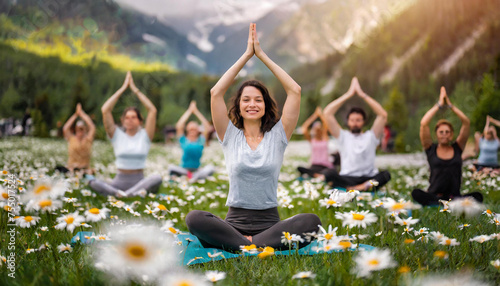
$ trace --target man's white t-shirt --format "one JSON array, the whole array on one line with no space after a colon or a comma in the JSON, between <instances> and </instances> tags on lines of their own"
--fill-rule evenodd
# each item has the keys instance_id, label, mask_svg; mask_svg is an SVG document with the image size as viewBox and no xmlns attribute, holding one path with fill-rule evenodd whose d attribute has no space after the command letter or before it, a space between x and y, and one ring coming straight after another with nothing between
<instances>
[{"instance_id":1,"label":"man's white t-shirt","mask_svg":"<svg viewBox=\"0 0 500 286\"><path fill-rule=\"evenodd\" d=\"M353 176L374 176L378 173L378 169L375 166L375 159L376 149L380 142L380 141L375 135L372 130L357 134L354 134L346 130L341 130L338 139L340 158L341 156L341 168L340 175Z\"/></svg>"}]
</instances>

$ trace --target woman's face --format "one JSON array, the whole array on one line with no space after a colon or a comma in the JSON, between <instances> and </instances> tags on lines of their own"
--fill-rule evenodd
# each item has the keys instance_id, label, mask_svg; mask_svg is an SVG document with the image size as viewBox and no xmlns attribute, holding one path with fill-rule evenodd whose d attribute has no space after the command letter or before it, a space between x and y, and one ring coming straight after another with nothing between
<instances>
[{"instance_id":1,"label":"woman's face","mask_svg":"<svg viewBox=\"0 0 500 286\"><path fill-rule=\"evenodd\" d=\"M485 135L485 139L487 140L491 140L495 137L493 135L494 129L494 127L492 126L490 126L487 131Z\"/></svg>"},{"instance_id":2,"label":"woman's face","mask_svg":"<svg viewBox=\"0 0 500 286\"><path fill-rule=\"evenodd\" d=\"M200 134L199 129L199 125L195 122L192 121L188 123L186 127L186 137L193 138L197 138L199 135Z\"/></svg>"},{"instance_id":3,"label":"woman's face","mask_svg":"<svg viewBox=\"0 0 500 286\"><path fill-rule=\"evenodd\" d=\"M436 131L437 139L438 139L438 143L444 145L450 144L453 139L453 132L450 127L446 124L441 124Z\"/></svg>"},{"instance_id":4,"label":"woman's face","mask_svg":"<svg viewBox=\"0 0 500 286\"><path fill-rule=\"evenodd\" d=\"M243 90L241 96L239 106L241 115L244 120L255 120L260 119L264 116L265 112L265 104L263 96L259 89L252 86L246 86Z\"/></svg>"},{"instance_id":5,"label":"woman's face","mask_svg":"<svg viewBox=\"0 0 500 286\"><path fill-rule=\"evenodd\" d=\"M128 110L125 115L122 119L122 124L126 130L135 130L139 128L141 124L141 122L137 116L137 113L133 110Z\"/></svg>"}]
</instances>

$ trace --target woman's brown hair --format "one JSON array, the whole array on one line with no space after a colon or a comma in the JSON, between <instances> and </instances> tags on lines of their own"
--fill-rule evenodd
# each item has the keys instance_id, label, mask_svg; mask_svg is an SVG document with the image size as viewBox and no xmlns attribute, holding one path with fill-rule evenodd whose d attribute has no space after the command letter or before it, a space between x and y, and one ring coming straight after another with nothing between
<instances>
[{"instance_id":1,"label":"woman's brown hair","mask_svg":"<svg viewBox=\"0 0 500 286\"><path fill-rule=\"evenodd\" d=\"M243 122L243 118L241 115L240 107L240 102L243 90L245 87L250 86L257 88L261 93L263 97L265 106L265 113L261 119L261 126L260 128L262 133L270 131L279 120L278 116L277 105L274 99L270 95L268 89L260 81L254 80L248 80L243 83L240 87L238 91L236 96L232 100L232 105L229 111L229 117L232 122L237 128L242 129L244 128Z\"/></svg>"}]
</instances>

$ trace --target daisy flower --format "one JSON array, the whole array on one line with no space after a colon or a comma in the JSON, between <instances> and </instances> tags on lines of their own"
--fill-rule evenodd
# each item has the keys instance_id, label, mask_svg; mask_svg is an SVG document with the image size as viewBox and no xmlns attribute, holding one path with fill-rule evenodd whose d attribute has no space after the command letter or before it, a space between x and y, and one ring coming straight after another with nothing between
<instances>
[{"instance_id":1,"label":"daisy flower","mask_svg":"<svg viewBox=\"0 0 500 286\"><path fill-rule=\"evenodd\" d=\"M30 212L32 211L53 212L62 207L62 201L58 200L54 200L49 198L37 201L35 200L31 200L27 203L26 207L26 211Z\"/></svg>"},{"instance_id":2,"label":"daisy flower","mask_svg":"<svg viewBox=\"0 0 500 286\"><path fill-rule=\"evenodd\" d=\"M406 219L402 219L398 216L395 216L395 222L393 223L398 224L404 226L409 226L418 223L419 219L412 219L412 217L410 217Z\"/></svg>"},{"instance_id":3,"label":"daisy flower","mask_svg":"<svg viewBox=\"0 0 500 286\"><path fill-rule=\"evenodd\" d=\"M496 259L498 260L490 261L490 264L498 270L500 270L500 259Z\"/></svg>"},{"instance_id":4,"label":"daisy flower","mask_svg":"<svg viewBox=\"0 0 500 286\"><path fill-rule=\"evenodd\" d=\"M209 286L208 282L205 277L200 275L189 272L182 271L174 274L167 275L161 279L161 283L158 285L167 286Z\"/></svg>"},{"instance_id":5,"label":"daisy flower","mask_svg":"<svg viewBox=\"0 0 500 286\"><path fill-rule=\"evenodd\" d=\"M474 216L479 214L485 209L484 205L478 202L474 199L470 197L464 197L460 198L457 198L448 203L450 211L454 214L459 215L464 214L469 217Z\"/></svg>"},{"instance_id":6,"label":"daisy flower","mask_svg":"<svg viewBox=\"0 0 500 286\"><path fill-rule=\"evenodd\" d=\"M45 180L38 180L34 186L34 187L24 194L22 200L25 202L33 201L38 202L42 200L52 199L53 200L63 196L68 190L68 184L61 180L57 180L53 181L44 179Z\"/></svg>"},{"instance_id":7,"label":"daisy flower","mask_svg":"<svg viewBox=\"0 0 500 286\"><path fill-rule=\"evenodd\" d=\"M467 227L470 227L470 224L461 224L463 225L459 225L458 227L461 231L462 230Z\"/></svg>"},{"instance_id":8,"label":"daisy flower","mask_svg":"<svg viewBox=\"0 0 500 286\"><path fill-rule=\"evenodd\" d=\"M454 238L443 237L439 242L440 245L453 246L461 245L460 244L460 242L459 242Z\"/></svg>"},{"instance_id":9,"label":"daisy flower","mask_svg":"<svg viewBox=\"0 0 500 286\"><path fill-rule=\"evenodd\" d=\"M342 220L342 224L343 226L348 225L352 228L353 227L359 227L366 228L366 226L371 224L377 221L378 220L376 215L367 211L361 211L359 212L355 211L351 211L347 213L338 213L334 216L338 219Z\"/></svg>"},{"instance_id":10,"label":"daisy flower","mask_svg":"<svg viewBox=\"0 0 500 286\"><path fill-rule=\"evenodd\" d=\"M446 251L438 250L439 251L435 251L433 255L435 257L437 257L441 259L448 259L449 255Z\"/></svg>"},{"instance_id":11,"label":"daisy flower","mask_svg":"<svg viewBox=\"0 0 500 286\"><path fill-rule=\"evenodd\" d=\"M244 253L254 254L258 253L258 250L255 244L250 244L252 245L242 245L240 246L240 250Z\"/></svg>"},{"instance_id":12,"label":"daisy flower","mask_svg":"<svg viewBox=\"0 0 500 286\"><path fill-rule=\"evenodd\" d=\"M473 241L481 243L483 243L492 239L491 238L489 235L478 235L480 236L476 236L470 239L469 240L469 241Z\"/></svg>"},{"instance_id":13,"label":"daisy flower","mask_svg":"<svg viewBox=\"0 0 500 286\"><path fill-rule=\"evenodd\" d=\"M353 260L355 261L356 265L355 271L359 277L365 277L370 276L372 272L394 267L397 265L393 260L390 250L386 249L375 249L371 251L367 251L359 252L357 256Z\"/></svg>"},{"instance_id":14,"label":"daisy flower","mask_svg":"<svg viewBox=\"0 0 500 286\"><path fill-rule=\"evenodd\" d=\"M428 228L424 227L422 229L421 227L418 231L414 231L414 235L421 235L428 234Z\"/></svg>"},{"instance_id":15,"label":"daisy flower","mask_svg":"<svg viewBox=\"0 0 500 286\"><path fill-rule=\"evenodd\" d=\"M402 199L398 201L395 200L391 198L386 198L385 201L382 206L387 210L389 214L393 214L391 213L397 214L401 213L406 214L408 213L408 210L410 210L418 208L419 207L411 202L407 201L406 201Z\"/></svg>"},{"instance_id":16,"label":"daisy flower","mask_svg":"<svg viewBox=\"0 0 500 286\"><path fill-rule=\"evenodd\" d=\"M24 228L30 228L31 226L35 226L36 224L40 219L40 217L34 216L22 216L17 219L16 220L16 225L21 227Z\"/></svg>"},{"instance_id":17,"label":"daisy flower","mask_svg":"<svg viewBox=\"0 0 500 286\"><path fill-rule=\"evenodd\" d=\"M226 278L226 274L225 272L213 271L206 271L205 274L205 278L209 281L214 283L220 280L222 280Z\"/></svg>"},{"instance_id":18,"label":"daisy flower","mask_svg":"<svg viewBox=\"0 0 500 286\"><path fill-rule=\"evenodd\" d=\"M114 243L110 244L106 243L100 244L94 244L97 248L96 255L96 263L108 266L108 274L120 279L140 279L144 274L154 280L167 271L174 271L176 264L177 266L178 251L175 247L174 240L159 229L156 225L147 225L131 224L129 225L114 226L109 229L109 235Z\"/></svg>"},{"instance_id":19,"label":"daisy flower","mask_svg":"<svg viewBox=\"0 0 500 286\"><path fill-rule=\"evenodd\" d=\"M329 225L328 227L328 231L327 231L320 225L318 225L320 232L317 236L318 241L322 241L324 240L328 241L335 237L336 237L336 232L338 228L337 227L333 228L332 225Z\"/></svg>"},{"instance_id":20,"label":"daisy flower","mask_svg":"<svg viewBox=\"0 0 500 286\"><path fill-rule=\"evenodd\" d=\"M260 259L264 259L268 257L272 256L276 253L274 253L274 249L271 247L265 247L264 250L257 255Z\"/></svg>"},{"instance_id":21,"label":"daisy flower","mask_svg":"<svg viewBox=\"0 0 500 286\"><path fill-rule=\"evenodd\" d=\"M304 272L299 272L292 276L292 279L303 279L308 278L312 279L316 277L316 275L310 271L302 271Z\"/></svg>"},{"instance_id":22,"label":"daisy flower","mask_svg":"<svg viewBox=\"0 0 500 286\"><path fill-rule=\"evenodd\" d=\"M103 219L105 219L107 214L110 210L104 207L104 208L101 209L97 208L92 208L86 211L85 210L86 221L97 222Z\"/></svg>"},{"instance_id":23,"label":"daisy flower","mask_svg":"<svg viewBox=\"0 0 500 286\"><path fill-rule=\"evenodd\" d=\"M86 219L82 216L80 216L78 211L73 212L75 213L64 215L56 219L56 220L58 224L54 227L57 229L62 229L66 228L69 232L73 232L73 230L77 227L81 225L81 223Z\"/></svg>"},{"instance_id":24,"label":"daisy flower","mask_svg":"<svg viewBox=\"0 0 500 286\"><path fill-rule=\"evenodd\" d=\"M68 244L60 244L57 248L61 254L61 252L72 252L73 248Z\"/></svg>"},{"instance_id":25,"label":"daisy flower","mask_svg":"<svg viewBox=\"0 0 500 286\"><path fill-rule=\"evenodd\" d=\"M291 234L288 232L283 232L283 236L281 238L281 242L286 245L289 245L293 243L294 242L299 242L303 243L304 241L305 240L301 238L300 235L295 234Z\"/></svg>"}]
</instances>

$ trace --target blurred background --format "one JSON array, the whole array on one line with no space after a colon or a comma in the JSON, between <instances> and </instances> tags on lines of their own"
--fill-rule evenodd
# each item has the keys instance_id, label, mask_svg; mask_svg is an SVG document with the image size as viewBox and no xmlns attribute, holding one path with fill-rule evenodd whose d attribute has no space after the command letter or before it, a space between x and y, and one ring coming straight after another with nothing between
<instances>
[{"instance_id":1,"label":"blurred background","mask_svg":"<svg viewBox=\"0 0 500 286\"><path fill-rule=\"evenodd\" d=\"M157 140L163 140L165 131L177 121L192 100L196 100L198 107L206 116L210 115L210 88L245 50L249 22L255 22L264 51L303 87L300 124L319 106L323 107L348 89L352 77L357 76L364 90L383 104L389 114L389 124L394 136L394 151L401 152L420 150L419 127L421 116L438 100L439 86L445 86L453 104L457 105L472 120L472 131L483 130L487 114L500 119L500 0L249 0L114 0L31 0L0 0L0 132L5 136L26 134L42 137L59 136L63 123L73 114L78 101L93 119L98 129L97 138L105 139L100 107L122 84L127 70L131 70L137 87L151 99L158 109ZM263 65L254 57L240 74L239 80L256 78L265 82L281 107L286 97L280 85ZM142 106L131 91L127 91L116 107L115 121L124 108L131 105ZM364 105L355 97L340 111L337 119L343 119L345 111L352 105ZM439 114L452 120L458 126L458 119L448 111ZM228 93L235 94L236 83Z\"/></svg>"}]
</instances>

